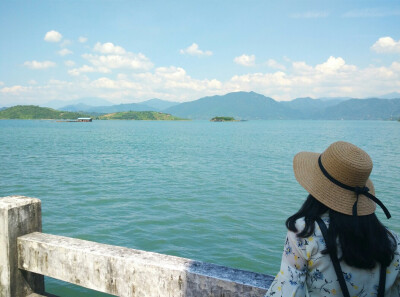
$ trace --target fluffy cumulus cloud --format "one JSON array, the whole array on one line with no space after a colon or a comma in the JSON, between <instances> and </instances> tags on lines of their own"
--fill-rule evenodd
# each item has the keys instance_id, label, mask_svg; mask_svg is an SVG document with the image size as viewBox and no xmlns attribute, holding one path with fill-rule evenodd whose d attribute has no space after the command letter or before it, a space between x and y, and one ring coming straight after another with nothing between
<instances>
[{"instance_id":1,"label":"fluffy cumulus cloud","mask_svg":"<svg viewBox=\"0 0 400 297\"><path fill-rule=\"evenodd\" d=\"M136 73L130 81L139 84L129 85L136 94L147 94L147 98L154 96L171 100L186 101L210 95L221 94L236 91L253 91L270 96L278 100L287 100L302 96L320 97L335 96L363 97L377 95L387 92L400 90L400 63L394 62L388 67L379 67L371 66L361 69L346 62L342 57L331 56L321 63L314 65L310 65L303 61L293 61L290 67L285 70L264 73L260 72L232 76L228 81L221 81L214 79L194 79L181 67L158 67L152 72ZM120 84L127 85L129 78L122 76ZM118 84L107 81L107 84L115 89Z\"/></svg>"},{"instance_id":2,"label":"fluffy cumulus cloud","mask_svg":"<svg viewBox=\"0 0 400 297\"><path fill-rule=\"evenodd\" d=\"M272 58L257 65L265 67L263 72L261 67L255 68L241 68L248 70L246 74L234 75L223 81L212 77L200 78L192 77L184 68L175 66L163 67L155 67L148 57L141 53L135 53L109 42L105 43L98 42L82 56L84 63L65 59L63 67L71 77L71 81L64 81L54 78L46 82L27 81L25 86L21 84L10 85L0 82L0 100L3 104L30 103L35 104L48 98L67 100L79 97L101 97L117 103L130 102L135 97L137 101L154 98L183 102L213 95L220 95L236 91L254 91L271 97L278 100L286 100L305 96L318 97L339 96L360 97L375 96L384 93L400 91L400 62L394 62L389 66L370 66L361 68L346 62L342 57L331 56L317 64L310 64L305 61L294 61L284 56L284 65ZM382 37L371 48L377 52L390 52L397 53L400 41L396 41L389 37ZM51 61L34 61L25 61L24 66L33 69L45 69L57 65ZM235 63L247 67L256 65L254 55L244 54L233 59ZM184 50L184 54L204 55L205 52L199 49L196 43ZM70 54L69 49L61 47L59 53L62 57Z\"/></svg>"},{"instance_id":3,"label":"fluffy cumulus cloud","mask_svg":"<svg viewBox=\"0 0 400 297\"><path fill-rule=\"evenodd\" d=\"M33 61L27 61L24 63L24 67L25 66L32 69L46 69L51 67L55 67L56 65L54 62L50 61L44 61L40 62L35 60Z\"/></svg>"},{"instance_id":4,"label":"fluffy cumulus cloud","mask_svg":"<svg viewBox=\"0 0 400 297\"><path fill-rule=\"evenodd\" d=\"M376 52L379 53L400 53L400 40L396 41L393 38L389 37L381 37L372 45L371 49Z\"/></svg>"},{"instance_id":5,"label":"fluffy cumulus cloud","mask_svg":"<svg viewBox=\"0 0 400 297\"><path fill-rule=\"evenodd\" d=\"M111 79L107 77L102 77L91 82L90 87L103 94L107 94L112 98L122 98L126 97L141 98L152 98L156 97L176 101L183 101L192 100L207 95L212 95L221 92L222 84L220 81L213 79L210 80L206 79L201 80L195 79L188 75L184 69L180 67L170 66L172 67L159 67L154 70L131 75L119 74L116 79Z\"/></svg>"},{"instance_id":6,"label":"fluffy cumulus cloud","mask_svg":"<svg viewBox=\"0 0 400 297\"><path fill-rule=\"evenodd\" d=\"M339 72L352 72L356 70L356 66L352 65L347 65L343 58L340 57L336 58L332 56L330 56L327 61L323 63L316 66L315 70L323 74L335 74Z\"/></svg>"},{"instance_id":7,"label":"fluffy cumulus cloud","mask_svg":"<svg viewBox=\"0 0 400 297\"><path fill-rule=\"evenodd\" d=\"M234 58L234 62L237 64L248 67L250 66L254 66L255 64L255 55L248 55L244 54L240 56Z\"/></svg>"},{"instance_id":8,"label":"fluffy cumulus cloud","mask_svg":"<svg viewBox=\"0 0 400 297\"><path fill-rule=\"evenodd\" d=\"M95 72L102 73L108 73L114 70L121 69L139 71L146 71L152 68L154 64L144 55L138 52L138 54L126 51L125 49L112 43L96 43L93 50L96 54L89 53L83 54L82 57L88 61L90 65L84 65L81 67L72 69L67 72L71 75L77 76L83 73Z\"/></svg>"},{"instance_id":9,"label":"fluffy cumulus cloud","mask_svg":"<svg viewBox=\"0 0 400 297\"><path fill-rule=\"evenodd\" d=\"M83 65L83 66L69 70L68 71L69 74L73 76L78 76L82 74L83 73L91 73L95 72L100 73L107 73L112 72L106 67L94 67L86 65Z\"/></svg>"},{"instance_id":10,"label":"fluffy cumulus cloud","mask_svg":"<svg viewBox=\"0 0 400 297\"><path fill-rule=\"evenodd\" d=\"M200 50L198 44L194 43L185 49L181 49L180 52L182 54L186 54L196 56L210 56L212 55L212 51L206 50L207 51Z\"/></svg>"},{"instance_id":11,"label":"fluffy cumulus cloud","mask_svg":"<svg viewBox=\"0 0 400 297\"><path fill-rule=\"evenodd\" d=\"M388 67L380 67L370 66L364 69L360 69L354 65L347 64L343 58L330 56L325 62L312 66L303 61L296 61L292 62L292 68L286 71L279 71L272 73L253 73L237 76L233 76L231 80L223 86L227 89L233 89L259 92L267 95L279 100L287 100L304 96L318 97L337 96L361 97L379 95L385 92L396 91L400 90L400 63L394 62Z\"/></svg>"},{"instance_id":12,"label":"fluffy cumulus cloud","mask_svg":"<svg viewBox=\"0 0 400 297\"><path fill-rule=\"evenodd\" d=\"M112 69L126 69L141 70L145 70L149 69L153 67L153 65L149 59L144 55L140 53L138 54L130 53L125 55L100 55L84 54L83 57L88 60L91 64L99 69L103 68Z\"/></svg>"},{"instance_id":13,"label":"fluffy cumulus cloud","mask_svg":"<svg viewBox=\"0 0 400 297\"><path fill-rule=\"evenodd\" d=\"M94 51L97 52L104 54L111 54L122 55L126 53L125 49L119 46L117 46L110 42L102 44L99 41L94 47Z\"/></svg>"},{"instance_id":14,"label":"fluffy cumulus cloud","mask_svg":"<svg viewBox=\"0 0 400 297\"><path fill-rule=\"evenodd\" d=\"M62 37L62 36L59 32L52 30L45 34L44 40L48 42L57 42L61 41Z\"/></svg>"}]
</instances>

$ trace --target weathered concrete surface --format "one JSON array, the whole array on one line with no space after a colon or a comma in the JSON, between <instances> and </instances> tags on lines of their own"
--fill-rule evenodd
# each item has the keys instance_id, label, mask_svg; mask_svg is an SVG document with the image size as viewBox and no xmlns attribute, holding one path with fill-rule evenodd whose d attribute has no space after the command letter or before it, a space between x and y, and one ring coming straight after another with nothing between
<instances>
[{"instance_id":1,"label":"weathered concrete surface","mask_svg":"<svg viewBox=\"0 0 400 297\"><path fill-rule=\"evenodd\" d=\"M26 271L21 271L18 269L17 252L17 237L33 232L41 231L42 227L41 222L41 203L39 199L25 197L23 196L9 196L0 198L0 297L15 297L26 296L35 291L39 293L44 292L44 280L43 276L34 274Z\"/></svg>"},{"instance_id":2,"label":"weathered concrete surface","mask_svg":"<svg viewBox=\"0 0 400 297\"><path fill-rule=\"evenodd\" d=\"M25 297L58 297L60 296L52 295L54 294L44 293L44 295L39 294L35 293L33 293Z\"/></svg>"},{"instance_id":3,"label":"weathered concrete surface","mask_svg":"<svg viewBox=\"0 0 400 297\"><path fill-rule=\"evenodd\" d=\"M195 297L211 296L220 297L254 297L263 296L272 280L271 276L265 275L194 261L188 259L103 244L82 240L40 233L36 232L18 238L19 268L48 276L95 290L123 297Z\"/></svg>"}]
</instances>

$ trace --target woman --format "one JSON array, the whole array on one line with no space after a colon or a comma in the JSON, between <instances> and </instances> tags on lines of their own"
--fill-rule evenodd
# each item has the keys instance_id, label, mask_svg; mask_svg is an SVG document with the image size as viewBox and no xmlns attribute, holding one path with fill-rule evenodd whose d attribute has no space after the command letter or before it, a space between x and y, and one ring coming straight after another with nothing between
<instances>
[{"instance_id":1,"label":"woman","mask_svg":"<svg viewBox=\"0 0 400 297\"><path fill-rule=\"evenodd\" d=\"M369 178L372 167L372 161L368 154L359 148L347 142L334 142L322 154L307 152L301 152L294 157L293 166L296 179L310 194L300 210L286 221L288 232L282 258L281 269L268 290L266 296L355 296L400 297L400 242L397 236L382 225L375 214L376 204L380 205L389 219L391 215L384 205L375 196L374 186Z\"/></svg>"}]
</instances>

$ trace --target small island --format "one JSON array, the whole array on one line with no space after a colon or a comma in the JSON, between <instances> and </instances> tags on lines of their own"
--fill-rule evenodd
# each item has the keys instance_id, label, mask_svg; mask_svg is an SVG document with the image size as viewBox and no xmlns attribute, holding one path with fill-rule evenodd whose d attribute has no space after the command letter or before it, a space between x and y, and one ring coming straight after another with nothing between
<instances>
[{"instance_id":1,"label":"small island","mask_svg":"<svg viewBox=\"0 0 400 297\"><path fill-rule=\"evenodd\" d=\"M91 116L85 113L74 112L70 112L55 110L50 108L31 105L19 105L4 109L0 111L0 119L15 119L38 120L57 120L74 119L76 122L78 118L90 118Z\"/></svg>"},{"instance_id":2,"label":"small island","mask_svg":"<svg viewBox=\"0 0 400 297\"><path fill-rule=\"evenodd\" d=\"M239 120L234 119L236 118L230 117L218 117L218 116L213 118L209 121L216 122L238 122Z\"/></svg>"},{"instance_id":3,"label":"small island","mask_svg":"<svg viewBox=\"0 0 400 297\"><path fill-rule=\"evenodd\" d=\"M171 121L186 120L188 119L179 118L167 113L152 111L137 111L119 112L107 114L90 114L78 112L71 112L61 111L49 108L30 105L22 106L20 105L0 110L0 119L14 119L37 120L57 120L57 122L92 122L92 119L97 120L140 120L163 121Z\"/></svg>"},{"instance_id":4,"label":"small island","mask_svg":"<svg viewBox=\"0 0 400 297\"><path fill-rule=\"evenodd\" d=\"M103 115L96 117L96 119L101 120L142 120L163 121L170 121L187 120L185 119L176 117L170 114L160 112L150 111L129 111L127 112L119 112Z\"/></svg>"}]
</instances>

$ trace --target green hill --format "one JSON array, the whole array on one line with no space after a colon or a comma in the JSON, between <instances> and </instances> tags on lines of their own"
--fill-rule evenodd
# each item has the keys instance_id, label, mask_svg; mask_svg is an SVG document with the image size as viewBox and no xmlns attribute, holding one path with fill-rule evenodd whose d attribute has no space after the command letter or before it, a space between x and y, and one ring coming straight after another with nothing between
<instances>
[{"instance_id":1,"label":"green hill","mask_svg":"<svg viewBox=\"0 0 400 297\"><path fill-rule=\"evenodd\" d=\"M81 113L59 111L49 108L30 105L17 105L19 106L14 106L0 111L0 119L76 119L80 117L87 117L89 116Z\"/></svg>"},{"instance_id":2,"label":"green hill","mask_svg":"<svg viewBox=\"0 0 400 297\"><path fill-rule=\"evenodd\" d=\"M149 111L131 111L127 112L122 112L112 113L100 116L95 119L106 120L158 120L156 121L165 120L173 121L178 120L184 120L186 119L176 117L169 114L159 112Z\"/></svg>"},{"instance_id":3,"label":"green hill","mask_svg":"<svg viewBox=\"0 0 400 297\"><path fill-rule=\"evenodd\" d=\"M359 120L389 120L396 119L400 114L400 99L382 99L373 98L369 99L352 99L342 102L337 105L332 106L327 108L320 114L320 118L326 119L330 119Z\"/></svg>"},{"instance_id":4,"label":"green hill","mask_svg":"<svg viewBox=\"0 0 400 297\"><path fill-rule=\"evenodd\" d=\"M252 120L261 119L265 120L286 119L296 119L335 120L388 120L397 119L400 115L400 99L379 99L375 98L363 99L353 99L339 98L328 100L305 98L300 98L287 102L282 101L278 102L268 97L252 92L237 92L219 96L205 97L194 101L182 103L162 111L181 117L193 119L208 119L220 115L242 119Z\"/></svg>"},{"instance_id":5,"label":"green hill","mask_svg":"<svg viewBox=\"0 0 400 297\"><path fill-rule=\"evenodd\" d=\"M288 119L293 117L292 113L296 113L292 109L288 109L271 98L252 92L235 92L220 96L203 97L195 101L182 103L178 105L169 108L163 111L182 117L193 119L199 119L206 120L222 114L225 116L232 117L239 119Z\"/></svg>"}]
</instances>

